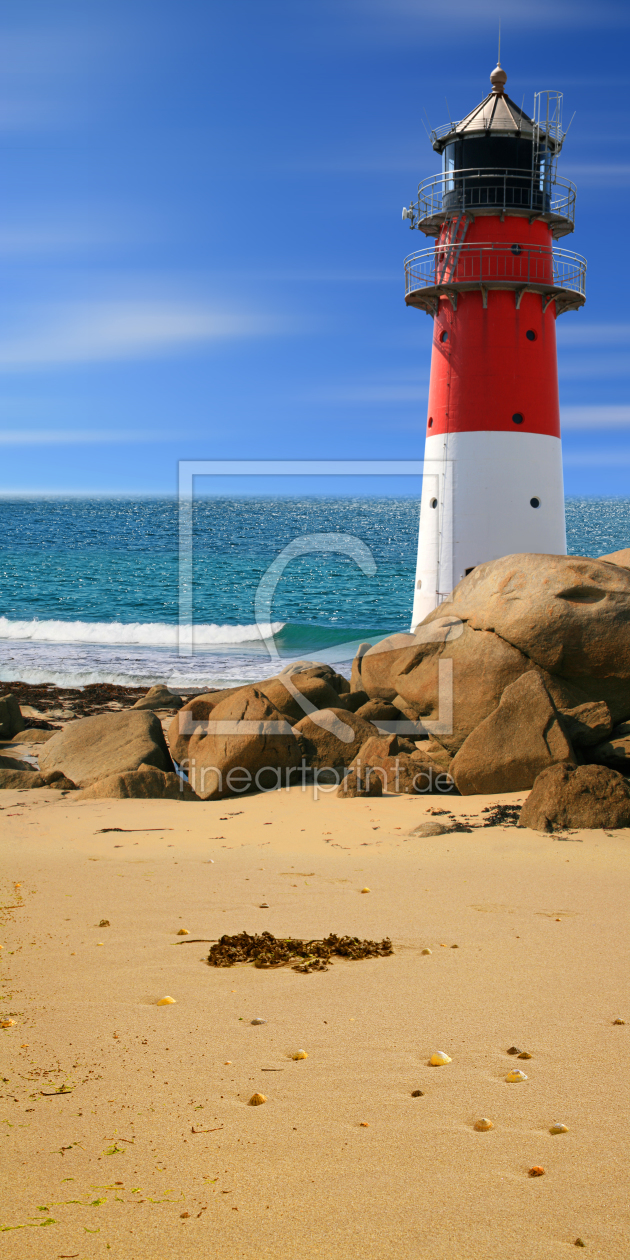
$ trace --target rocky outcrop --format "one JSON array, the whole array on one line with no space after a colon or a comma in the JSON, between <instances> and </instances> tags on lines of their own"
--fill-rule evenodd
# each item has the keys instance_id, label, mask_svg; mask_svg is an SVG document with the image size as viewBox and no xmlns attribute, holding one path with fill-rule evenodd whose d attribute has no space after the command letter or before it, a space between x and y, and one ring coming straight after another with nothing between
<instances>
[{"instance_id":1,"label":"rocky outcrop","mask_svg":"<svg viewBox=\"0 0 630 1260\"><path fill-rule=\"evenodd\" d=\"M207 724L211 714L218 704L243 689L237 688L226 693L221 691L205 693L195 696L182 707L169 725L167 734L171 757L180 765L188 755L189 742L192 735L207 733Z\"/></svg>"},{"instance_id":2,"label":"rocky outcrop","mask_svg":"<svg viewBox=\"0 0 630 1260\"><path fill-rule=\"evenodd\" d=\"M366 744L350 766L348 773L337 790L337 796L374 795L373 784L380 779L382 791L398 794L451 794L455 792L455 786L451 776L432 763L422 761L418 756L403 752L387 755L368 750Z\"/></svg>"},{"instance_id":3,"label":"rocky outcrop","mask_svg":"<svg viewBox=\"0 0 630 1260\"><path fill-rule=\"evenodd\" d=\"M550 832L567 829L620 828L630 827L630 786L620 774L604 766L560 764L544 770L537 778L520 814L519 825L543 832Z\"/></svg>"},{"instance_id":4,"label":"rocky outcrop","mask_svg":"<svg viewBox=\"0 0 630 1260\"><path fill-rule=\"evenodd\" d=\"M423 624L423 628L448 614L461 619L471 630L493 633L550 675L579 687L585 700L604 700L615 722L630 718L630 570L602 559L549 555L526 554L508 556L476 567L456 588L449 603L432 612Z\"/></svg>"},{"instance_id":5,"label":"rocky outcrop","mask_svg":"<svg viewBox=\"0 0 630 1260\"><path fill-rule=\"evenodd\" d=\"M162 799L188 801L196 801L200 799L186 783L174 772L164 772L152 766L143 765L136 770L107 776L78 793L76 800L107 799Z\"/></svg>"},{"instance_id":6,"label":"rocky outcrop","mask_svg":"<svg viewBox=\"0 0 630 1260\"><path fill-rule=\"evenodd\" d=\"M30 790L40 788L52 788L56 790L75 790L75 784L59 771L50 771L44 774L39 773L30 768L26 770L15 769L8 767L0 768L0 789L9 789Z\"/></svg>"},{"instance_id":7,"label":"rocky outcrop","mask_svg":"<svg viewBox=\"0 0 630 1260\"><path fill-rule=\"evenodd\" d=\"M365 720L378 726L382 723L390 723L399 722L401 719L400 711L393 705L385 701L375 700L369 700L354 711ZM362 695L367 694L362 692L357 694Z\"/></svg>"},{"instance_id":8,"label":"rocky outcrop","mask_svg":"<svg viewBox=\"0 0 630 1260\"><path fill-rule=\"evenodd\" d=\"M43 746L39 755L40 772L59 770L78 786L85 787L110 775L138 769L143 762L163 771L172 771L173 767L159 720L153 712L131 709L122 712L102 714L71 722Z\"/></svg>"},{"instance_id":9,"label":"rocky outcrop","mask_svg":"<svg viewBox=\"0 0 630 1260\"><path fill-rule=\"evenodd\" d=\"M286 783L286 773L301 763L301 748L288 721L258 688L249 685L214 707L208 720L206 733L193 734L190 738L187 755L182 763L193 789L203 799L219 799L255 789L268 789Z\"/></svg>"},{"instance_id":10,"label":"rocky outcrop","mask_svg":"<svg viewBox=\"0 0 630 1260\"><path fill-rule=\"evenodd\" d=\"M10 740L17 734L25 729L25 722L22 716L19 704L14 695L10 693L0 697L0 740Z\"/></svg>"},{"instance_id":11,"label":"rocky outcrop","mask_svg":"<svg viewBox=\"0 0 630 1260\"><path fill-rule=\"evenodd\" d=\"M293 726L309 714L327 708L339 707L339 695L325 678L309 671L300 671L289 675L285 674L257 684L261 693L266 696L275 709L282 713ZM298 692L301 700L293 693Z\"/></svg>"},{"instance_id":12,"label":"rocky outcrop","mask_svg":"<svg viewBox=\"0 0 630 1260\"><path fill-rule=\"evenodd\" d=\"M630 548L626 548L597 558L599 562L613 563L613 564L630 569Z\"/></svg>"},{"instance_id":13,"label":"rocky outcrop","mask_svg":"<svg viewBox=\"0 0 630 1260\"><path fill-rule=\"evenodd\" d=\"M372 646L371 644L366 642L359 645L352 664L350 687L351 692L360 691L365 690L361 674L363 657Z\"/></svg>"},{"instance_id":14,"label":"rocky outcrop","mask_svg":"<svg viewBox=\"0 0 630 1260\"><path fill-rule=\"evenodd\" d=\"M10 770L17 771L34 772L34 767L30 762L13 757L0 755L0 768Z\"/></svg>"},{"instance_id":15,"label":"rocky outcrop","mask_svg":"<svg viewBox=\"0 0 630 1260\"><path fill-rule=\"evenodd\" d=\"M178 709L182 707L183 702L181 697L172 693L163 683L150 688L146 695L135 703L132 708L142 710L171 709Z\"/></svg>"},{"instance_id":16,"label":"rocky outcrop","mask_svg":"<svg viewBox=\"0 0 630 1260\"><path fill-rule=\"evenodd\" d=\"M362 744L375 734L375 728L357 715L341 708L332 707L317 712L304 718L293 727L295 736L299 738L301 747L308 764L316 768L329 768L334 769L349 766L360 750Z\"/></svg>"},{"instance_id":17,"label":"rocky outcrop","mask_svg":"<svg viewBox=\"0 0 630 1260\"><path fill-rule=\"evenodd\" d=\"M589 749L589 761L609 767L627 776L630 772L630 721L619 725L612 731L610 738Z\"/></svg>"},{"instance_id":18,"label":"rocky outcrop","mask_svg":"<svg viewBox=\"0 0 630 1260\"><path fill-rule=\"evenodd\" d=\"M612 732L613 724L609 708L604 701L598 702L588 702L571 709L562 709L562 724L573 745L579 747L590 750L592 746L600 744Z\"/></svg>"},{"instance_id":19,"label":"rocky outcrop","mask_svg":"<svg viewBox=\"0 0 630 1260\"><path fill-rule=\"evenodd\" d=\"M558 762L575 762L575 755L563 728L559 715L540 676L531 672L522 676L506 688L496 709L475 728L459 750L451 764L450 771L461 795L522 791L531 788L541 771Z\"/></svg>"}]
</instances>

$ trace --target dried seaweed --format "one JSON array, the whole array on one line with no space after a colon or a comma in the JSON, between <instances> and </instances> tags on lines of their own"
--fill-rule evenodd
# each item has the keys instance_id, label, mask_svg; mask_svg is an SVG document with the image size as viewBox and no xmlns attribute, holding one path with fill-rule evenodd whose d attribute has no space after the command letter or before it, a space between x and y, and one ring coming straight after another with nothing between
<instances>
[{"instance_id":1,"label":"dried seaweed","mask_svg":"<svg viewBox=\"0 0 630 1260\"><path fill-rule=\"evenodd\" d=\"M230 967L240 963L251 963L258 968L274 968L286 966L305 974L315 971L326 971L332 963L332 954L354 960L391 955L393 951L391 940L386 938L379 942L347 936L341 937L331 933L326 939L305 941L293 938L275 938L268 930L259 935L251 935L244 931L234 936L225 935L214 945L208 956L208 964L219 967Z\"/></svg>"},{"instance_id":2,"label":"dried seaweed","mask_svg":"<svg viewBox=\"0 0 630 1260\"><path fill-rule=\"evenodd\" d=\"M517 826L522 806L513 804L498 804L493 806L487 806L481 812L489 815L488 819L483 821L483 827L504 826Z\"/></svg>"}]
</instances>

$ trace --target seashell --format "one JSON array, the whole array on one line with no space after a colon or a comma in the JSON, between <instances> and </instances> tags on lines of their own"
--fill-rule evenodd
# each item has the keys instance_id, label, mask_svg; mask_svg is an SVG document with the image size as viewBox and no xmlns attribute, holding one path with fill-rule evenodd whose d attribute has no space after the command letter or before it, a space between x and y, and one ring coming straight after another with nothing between
<instances>
[{"instance_id":1,"label":"seashell","mask_svg":"<svg viewBox=\"0 0 630 1260\"><path fill-rule=\"evenodd\" d=\"M158 1006L163 1006L172 1004L176 1004L174 999L170 996L166 996L156 1002Z\"/></svg>"},{"instance_id":2,"label":"seashell","mask_svg":"<svg viewBox=\"0 0 630 1260\"><path fill-rule=\"evenodd\" d=\"M109 927L110 925L110 921L106 919L102 919L99 923L98 927Z\"/></svg>"},{"instance_id":3,"label":"seashell","mask_svg":"<svg viewBox=\"0 0 630 1260\"><path fill-rule=\"evenodd\" d=\"M509 1072L505 1078L506 1082L512 1083L524 1081L528 1079L527 1075L523 1071L515 1069Z\"/></svg>"},{"instance_id":4,"label":"seashell","mask_svg":"<svg viewBox=\"0 0 630 1260\"><path fill-rule=\"evenodd\" d=\"M413 1091L412 1090L411 1096L415 1098L415 1097L419 1097L424 1096L424 1092L418 1089L417 1089Z\"/></svg>"},{"instance_id":5,"label":"seashell","mask_svg":"<svg viewBox=\"0 0 630 1260\"><path fill-rule=\"evenodd\" d=\"M9 1027L14 1026L16 1021L12 1019L7 1019L0 1022L0 1027L5 1028Z\"/></svg>"},{"instance_id":6,"label":"seashell","mask_svg":"<svg viewBox=\"0 0 630 1260\"><path fill-rule=\"evenodd\" d=\"M308 1058L308 1054L305 1050L301 1049L292 1055L292 1060L302 1060Z\"/></svg>"},{"instance_id":7,"label":"seashell","mask_svg":"<svg viewBox=\"0 0 630 1260\"><path fill-rule=\"evenodd\" d=\"M550 1134L554 1135L569 1132L568 1126L562 1123L554 1123L549 1130Z\"/></svg>"},{"instance_id":8,"label":"seashell","mask_svg":"<svg viewBox=\"0 0 630 1260\"><path fill-rule=\"evenodd\" d=\"M620 1018L616 1018L612 1021L613 1025L625 1025L626 1021ZM581 1244L584 1245L586 1244Z\"/></svg>"},{"instance_id":9,"label":"seashell","mask_svg":"<svg viewBox=\"0 0 630 1260\"><path fill-rule=\"evenodd\" d=\"M491 1130L494 1126L492 1121L486 1117L482 1117L475 1122L473 1127L477 1131L483 1132Z\"/></svg>"},{"instance_id":10,"label":"seashell","mask_svg":"<svg viewBox=\"0 0 630 1260\"><path fill-rule=\"evenodd\" d=\"M252 1106L256 1106L261 1105L267 1101L267 1097L261 1093L255 1092L251 1097L249 1101L248 1105Z\"/></svg>"},{"instance_id":11,"label":"seashell","mask_svg":"<svg viewBox=\"0 0 630 1260\"><path fill-rule=\"evenodd\" d=\"M433 1054L430 1059L430 1065L437 1066L446 1065L452 1061L451 1057L444 1052L439 1051Z\"/></svg>"},{"instance_id":12,"label":"seashell","mask_svg":"<svg viewBox=\"0 0 630 1260\"><path fill-rule=\"evenodd\" d=\"M260 903L259 908L269 908L269 904L267 903Z\"/></svg>"},{"instance_id":13,"label":"seashell","mask_svg":"<svg viewBox=\"0 0 630 1260\"><path fill-rule=\"evenodd\" d=\"M507 1054L512 1055L517 1055L523 1052L517 1046L512 1046L507 1050Z\"/></svg>"},{"instance_id":14,"label":"seashell","mask_svg":"<svg viewBox=\"0 0 630 1260\"><path fill-rule=\"evenodd\" d=\"M523 1051L518 1054L518 1058L522 1060L527 1060L532 1058L532 1057L531 1053L524 1051Z\"/></svg>"},{"instance_id":15,"label":"seashell","mask_svg":"<svg viewBox=\"0 0 630 1260\"><path fill-rule=\"evenodd\" d=\"M541 1166L532 1166L528 1171L528 1175L531 1177L536 1177L541 1176L545 1174L545 1169Z\"/></svg>"},{"instance_id":16,"label":"seashell","mask_svg":"<svg viewBox=\"0 0 630 1260\"><path fill-rule=\"evenodd\" d=\"M371 892L371 889L370 888L366 886L361 889L361 893L367 893Z\"/></svg>"},{"instance_id":17,"label":"seashell","mask_svg":"<svg viewBox=\"0 0 630 1260\"><path fill-rule=\"evenodd\" d=\"M453 949L458 949L459 947L459 945L458 944L454 944L450 947Z\"/></svg>"},{"instance_id":18,"label":"seashell","mask_svg":"<svg viewBox=\"0 0 630 1260\"><path fill-rule=\"evenodd\" d=\"M189 930L184 928L180 928L177 933L179 935L186 936L184 935L189 935Z\"/></svg>"},{"instance_id":19,"label":"seashell","mask_svg":"<svg viewBox=\"0 0 630 1260\"><path fill-rule=\"evenodd\" d=\"M429 948L425 948L421 950L422 955L431 955L433 951Z\"/></svg>"},{"instance_id":20,"label":"seashell","mask_svg":"<svg viewBox=\"0 0 630 1260\"><path fill-rule=\"evenodd\" d=\"M255 1018L251 1020L251 1025L263 1025L267 1023L267 1021L266 1020L259 1017Z\"/></svg>"}]
</instances>

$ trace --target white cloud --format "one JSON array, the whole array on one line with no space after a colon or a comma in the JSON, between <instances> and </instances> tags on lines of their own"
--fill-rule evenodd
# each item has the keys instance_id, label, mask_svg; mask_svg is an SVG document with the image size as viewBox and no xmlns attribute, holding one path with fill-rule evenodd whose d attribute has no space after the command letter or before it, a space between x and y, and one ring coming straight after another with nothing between
<instances>
[{"instance_id":1,"label":"white cloud","mask_svg":"<svg viewBox=\"0 0 630 1260\"><path fill-rule=\"evenodd\" d=\"M596 325L580 323L568 323L558 325L557 331L558 343L562 346L592 346L599 345L624 344L630 342L630 324L604 324Z\"/></svg>"},{"instance_id":2,"label":"white cloud","mask_svg":"<svg viewBox=\"0 0 630 1260\"><path fill-rule=\"evenodd\" d=\"M163 433L150 430L83 429L79 430L11 429L0 430L0 446L43 445L68 445L149 442L175 440L175 433Z\"/></svg>"},{"instance_id":3,"label":"white cloud","mask_svg":"<svg viewBox=\"0 0 630 1260\"><path fill-rule=\"evenodd\" d=\"M616 469L620 467L630 467L630 448L623 448L603 450L599 448L591 448L587 450L564 453L563 460L565 467L607 468Z\"/></svg>"},{"instance_id":4,"label":"white cloud","mask_svg":"<svg viewBox=\"0 0 630 1260\"><path fill-rule=\"evenodd\" d=\"M139 359L170 353L179 353L212 343L271 334L280 331L280 321L274 317L216 309L201 303L170 300L124 300L66 303L43 310L27 329L14 335L0 335L0 372L118 360Z\"/></svg>"},{"instance_id":5,"label":"white cloud","mask_svg":"<svg viewBox=\"0 0 630 1260\"><path fill-rule=\"evenodd\" d=\"M562 407L561 412L562 430L590 429L595 431L605 428L630 428L630 405L599 405L581 405Z\"/></svg>"}]
</instances>

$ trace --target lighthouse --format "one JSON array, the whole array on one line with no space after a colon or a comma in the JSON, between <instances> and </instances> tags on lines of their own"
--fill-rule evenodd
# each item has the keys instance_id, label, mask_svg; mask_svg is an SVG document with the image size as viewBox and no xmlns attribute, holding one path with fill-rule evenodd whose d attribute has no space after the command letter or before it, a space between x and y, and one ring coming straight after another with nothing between
<instances>
[{"instance_id":1,"label":"lighthouse","mask_svg":"<svg viewBox=\"0 0 630 1260\"><path fill-rule=\"evenodd\" d=\"M416 201L403 210L403 218L435 242L405 259L406 303L430 315L434 324L412 629L449 596L454 586L479 564L510 554L527 552L566 554L566 544L555 325L558 315L581 307L585 300L586 260L556 243L574 230L576 186L558 176L557 161L564 139L561 93L537 92L531 119L505 92L507 76L499 63L490 76L491 92L468 116L431 132L432 148L443 157L443 172L422 181Z\"/></svg>"}]
</instances>

